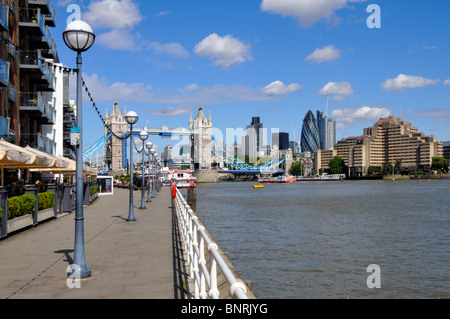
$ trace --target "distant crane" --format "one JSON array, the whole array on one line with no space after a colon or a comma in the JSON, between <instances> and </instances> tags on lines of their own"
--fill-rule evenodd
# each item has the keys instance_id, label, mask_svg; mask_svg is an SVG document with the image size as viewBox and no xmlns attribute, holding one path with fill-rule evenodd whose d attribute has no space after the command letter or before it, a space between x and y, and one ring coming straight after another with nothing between
<instances>
[{"instance_id":1,"label":"distant crane","mask_svg":"<svg viewBox=\"0 0 450 319\"><path fill-rule=\"evenodd\" d=\"M300 147L300 139L298 138L297 137L295 130L293 125L291 125L294 136L294 141L298 143L298 147Z\"/></svg>"}]
</instances>

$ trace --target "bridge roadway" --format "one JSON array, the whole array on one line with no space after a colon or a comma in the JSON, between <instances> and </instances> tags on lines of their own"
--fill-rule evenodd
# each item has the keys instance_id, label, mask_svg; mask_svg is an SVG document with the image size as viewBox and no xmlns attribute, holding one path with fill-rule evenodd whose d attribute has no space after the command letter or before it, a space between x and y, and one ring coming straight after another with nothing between
<instances>
[{"instance_id":1,"label":"bridge roadway","mask_svg":"<svg viewBox=\"0 0 450 319\"><path fill-rule=\"evenodd\" d=\"M86 263L92 274L90 278L80 280L81 288L68 288L66 272L68 266L73 260L75 213L61 214L58 218L19 233L14 234L0 241L0 298L5 299L105 299L178 299L190 297L183 293L182 272L183 268L178 239L172 223L172 211L169 188L165 187L150 203L145 203L147 209L139 209L141 200L140 191L134 193L134 211L137 222L127 222L129 204L129 189L114 188L114 195L101 196L89 206L84 207L85 227L85 243Z\"/></svg>"}]
</instances>

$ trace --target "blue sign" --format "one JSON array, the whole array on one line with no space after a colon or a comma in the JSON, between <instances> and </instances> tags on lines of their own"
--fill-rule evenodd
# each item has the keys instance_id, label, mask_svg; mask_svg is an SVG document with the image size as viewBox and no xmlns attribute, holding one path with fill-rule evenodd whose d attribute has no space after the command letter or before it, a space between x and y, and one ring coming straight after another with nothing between
<instances>
[{"instance_id":1,"label":"blue sign","mask_svg":"<svg viewBox=\"0 0 450 319\"><path fill-rule=\"evenodd\" d=\"M122 168L127 168L127 139L123 139L125 140L122 140ZM127 133L123 133L122 137L124 138L127 137L128 134Z\"/></svg>"},{"instance_id":2,"label":"blue sign","mask_svg":"<svg viewBox=\"0 0 450 319\"><path fill-rule=\"evenodd\" d=\"M4 85L5 86L9 86L9 63L5 62L4 60L0 59L0 83Z\"/></svg>"},{"instance_id":3,"label":"blue sign","mask_svg":"<svg viewBox=\"0 0 450 319\"><path fill-rule=\"evenodd\" d=\"M5 118L0 116L0 136L8 136L9 127L8 126L8 119Z\"/></svg>"},{"instance_id":4,"label":"blue sign","mask_svg":"<svg viewBox=\"0 0 450 319\"><path fill-rule=\"evenodd\" d=\"M5 6L5 5L0 2L0 25L6 30L4 31L8 31L8 15L9 17L8 10L9 8Z\"/></svg>"}]
</instances>

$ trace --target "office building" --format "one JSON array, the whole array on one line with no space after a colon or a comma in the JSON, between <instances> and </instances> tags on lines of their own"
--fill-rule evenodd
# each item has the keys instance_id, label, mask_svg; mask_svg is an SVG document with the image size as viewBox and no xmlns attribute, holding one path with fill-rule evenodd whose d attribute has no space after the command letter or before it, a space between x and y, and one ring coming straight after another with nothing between
<instances>
[{"instance_id":1,"label":"office building","mask_svg":"<svg viewBox=\"0 0 450 319\"><path fill-rule=\"evenodd\" d=\"M319 132L320 149L325 150L329 150L333 148L336 142L336 124L334 120L326 115L323 111L317 111L317 124Z\"/></svg>"},{"instance_id":2,"label":"office building","mask_svg":"<svg viewBox=\"0 0 450 319\"><path fill-rule=\"evenodd\" d=\"M247 155L251 158L255 158L263 155L263 148L264 142L263 135L264 137L263 125L260 121L260 117L252 117L251 124L246 127L246 135L242 139L242 144L245 151L245 155Z\"/></svg>"},{"instance_id":3,"label":"office building","mask_svg":"<svg viewBox=\"0 0 450 319\"><path fill-rule=\"evenodd\" d=\"M275 147L279 150L287 150L289 147L289 133L283 132L278 132L276 133L272 133L272 149L276 148Z\"/></svg>"},{"instance_id":4,"label":"office building","mask_svg":"<svg viewBox=\"0 0 450 319\"><path fill-rule=\"evenodd\" d=\"M311 110L309 110L306 115L303 121L303 124L301 136L301 148L302 152L309 152L313 153L317 152L320 148L320 142L319 131L315 117Z\"/></svg>"},{"instance_id":5,"label":"office building","mask_svg":"<svg viewBox=\"0 0 450 319\"><path fill-rule=\"evenodd\" d=\"M371 165L380 172L384 163L390 163L394 164L397 160L401 160L401 171L415 171L421 169L426 170L431 168L432 161L432 157L437 156L443 156L443 143L437 141L435 136L426 136L410 123L402 120L395 116L390 116L387 118L381 118L374 125L363 130L363 135L345 138L336 143L333 151L321 150L317 152L315 165L316 169L323 168L328 168L325 158L329 158L336 155L342 158L347 169L346 173L350 176L366 176L368 173L368 169Z\"/></svg>"}]
</instances>

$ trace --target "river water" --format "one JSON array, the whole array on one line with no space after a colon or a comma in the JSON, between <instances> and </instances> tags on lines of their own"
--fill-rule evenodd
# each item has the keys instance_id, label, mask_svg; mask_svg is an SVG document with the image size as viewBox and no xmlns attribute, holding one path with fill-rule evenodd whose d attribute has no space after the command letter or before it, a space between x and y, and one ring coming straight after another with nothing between
<instances>
[{"instance_id":1,"label":"river water","mask_svg":"<svg viewBox=\"0 0 450 319\"><path fill-rule=\"evenodd\" d=\"M231 262L243 279L252 281L254 294L258 298L274 299L315 298L450 298L450 180L409 180L405 181L344 181L300 182L288 184L265 184L263 189L252 189L253 182L225 182L197 185L197 214L220 248L228 254ZM373 274L366 269L372 264L379 265L379 278L380 288L368 288L367 278Z\"/></svg>"}]
</instances>

